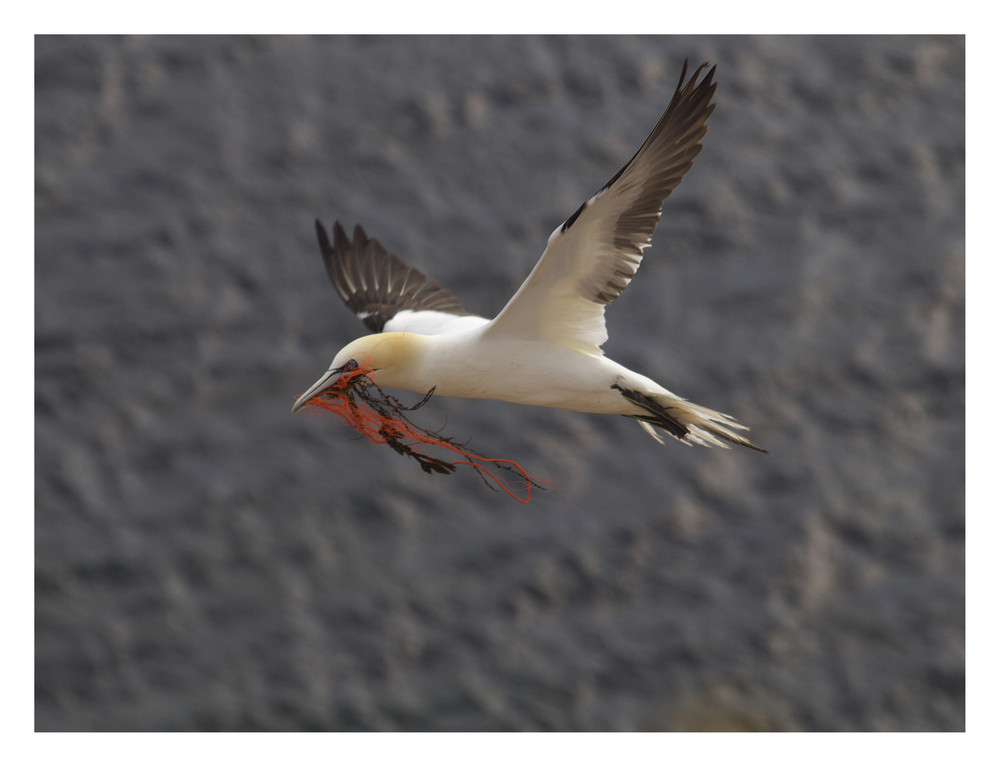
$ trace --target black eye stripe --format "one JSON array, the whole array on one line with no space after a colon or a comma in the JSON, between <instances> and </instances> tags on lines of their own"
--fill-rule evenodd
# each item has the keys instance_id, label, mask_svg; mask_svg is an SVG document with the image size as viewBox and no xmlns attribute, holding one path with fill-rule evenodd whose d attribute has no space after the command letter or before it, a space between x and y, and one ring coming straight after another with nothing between
<instances>
[{"instance_id":1,"label":"black eye stripe","mask_svg":"<svg viewBox=\"0 0 1000 767\"><path fill-rule=\"evenodd\" d=\"M336 371L338 372L343 373L350 372L356 370L359 366L356 360L351 359Z\"/></svg>"}]
</instances>

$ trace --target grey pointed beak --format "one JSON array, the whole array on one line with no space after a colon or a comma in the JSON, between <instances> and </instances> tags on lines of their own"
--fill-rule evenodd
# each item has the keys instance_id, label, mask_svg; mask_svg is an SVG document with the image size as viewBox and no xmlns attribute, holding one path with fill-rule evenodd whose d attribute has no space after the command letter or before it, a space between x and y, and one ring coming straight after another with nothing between
<instances>
[{"instance_id":1,"label":"grey pointed beak","mask_svg":"<svg viewBox=\"0 0 1000 767\"><path fill-rule=\"evenodd\" d=\"M341 368L328 370L316 383L297 399L292 408L291 413L294 414L304 407L307 402L318 394L331 386L340 376L341 372Z\"/></svg>"}]
</instances>

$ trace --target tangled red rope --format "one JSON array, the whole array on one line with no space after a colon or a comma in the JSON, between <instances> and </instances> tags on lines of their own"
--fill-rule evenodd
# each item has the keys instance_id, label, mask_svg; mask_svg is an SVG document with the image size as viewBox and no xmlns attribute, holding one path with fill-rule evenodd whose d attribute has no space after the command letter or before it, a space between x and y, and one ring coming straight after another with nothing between
<instances>
[{"instance_id":1,"label":"tangled red rope","mask_svg":"<svg viewBox=\"0 0 1000 767\"><path fill-rule=\"evenodd\" d=\"M457 441L452 437L420 427L413 423L406 414L418 409L427 403L433 394L433 388L416 404L406 407L396 398L387 394L370 379L371 369L354 363L355 367L346 369L332 386L309 400L307 404L327 410L343 418L351 427L374 443L387 445L402 455L414 458L426 473L450 474L460 465L467 465L476 471L488 487L495 490L499 488L521 503L529 503L532 488L545 489L517 463L508 459L488 458L468 448L466 443ZM460 456L463 459L450 462L421 451L419 446L442 448ZM515 475L513 479L504 480L499 473Z\"/></svg>"}]
</instances>

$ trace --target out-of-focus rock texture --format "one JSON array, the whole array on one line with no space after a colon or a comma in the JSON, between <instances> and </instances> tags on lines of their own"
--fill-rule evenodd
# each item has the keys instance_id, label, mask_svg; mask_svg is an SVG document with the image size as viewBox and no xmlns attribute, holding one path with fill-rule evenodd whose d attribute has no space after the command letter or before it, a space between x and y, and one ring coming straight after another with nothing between
<instances>
[{"instance_id":1,"label":"out-of-focus rock texture","mask_svg":"<svg viewBox=\"0 0 1000 767\"><path fill-rule=\"evenodd\" d=\"M38 38L36 44L36 727L40 730L960 730L964 728L964 295L965 51L963 37ZM332 418L288 414L292 402L363 327L334 294L319 258L312 221L362 223L373 237L453 290L469 308L492 317L527 275L552 231L631 157L669 100L685 58L717 62L718 94L703 152L667 207L637 279L609 310L607 354L696 402L734 414L771 454L656 444L628 419L438 398L415 416L559 483L522 506L470 474L426 476L414 462L358 439Z\"/></svg>"}]
</instances>

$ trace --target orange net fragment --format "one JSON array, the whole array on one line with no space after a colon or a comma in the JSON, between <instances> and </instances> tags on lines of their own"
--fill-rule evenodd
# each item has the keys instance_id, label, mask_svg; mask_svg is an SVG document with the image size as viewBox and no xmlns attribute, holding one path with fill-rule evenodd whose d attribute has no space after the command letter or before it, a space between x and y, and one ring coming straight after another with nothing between
<instances>
[{"instance_id":1,"label":"orange net fragment","mask_svg":"<svg viewBox=\"0 0 1000 767\"><path fill-rule=\"evenodd\" d=\"M388 445L400 454L415 459L426 473L451 474L460 465L468 466L478 473L488 487L502 490L521 503L529 503L532 488L545 489L534 479L517 463L508 459L488 458L470 449L466 442L460 442L453 437L418 426L411 421L407 414L425 405L434 393L433 387L417 404L407 406L378 387L369 376L372 370L351 360L334 385L310 399L307 404L330 411L344 419L351 427L374 443ZM439 448L458 455L460 460L448 461L426 452L424 448Z\"/></svg>"}]
</instances>

